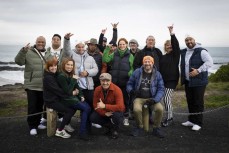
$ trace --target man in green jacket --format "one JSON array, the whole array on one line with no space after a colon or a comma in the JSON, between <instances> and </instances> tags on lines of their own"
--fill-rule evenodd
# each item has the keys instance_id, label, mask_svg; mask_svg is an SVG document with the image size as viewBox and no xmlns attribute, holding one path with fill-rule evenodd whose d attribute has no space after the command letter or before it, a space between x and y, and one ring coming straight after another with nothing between
<instances>
[{"instance_id":1,"label":"man in green jacket","mask_svg":"<svg viewBox=\"0 0 229 153\"><path fill-rule=\"evenodd\" d=\"M34 46L30 47L29 43L19 51L15 58L15 63L21 66L25 64L24 77L24 87L27 93L28 107L28 115L39 113L43 111L43 106L44 102L43 99L43 73L44 69L45 59L47 59L49 55L45 55L46 51L45 49L46 41L44 37L43 36L39 36L36 40L36 42ZM41 114L37 115L27 116L27 120L30 130L30 135L36 135L37 133L37 128L40 129L44 129L47 127L41 124L40 125Z\"/></svg>"}]
</instances>

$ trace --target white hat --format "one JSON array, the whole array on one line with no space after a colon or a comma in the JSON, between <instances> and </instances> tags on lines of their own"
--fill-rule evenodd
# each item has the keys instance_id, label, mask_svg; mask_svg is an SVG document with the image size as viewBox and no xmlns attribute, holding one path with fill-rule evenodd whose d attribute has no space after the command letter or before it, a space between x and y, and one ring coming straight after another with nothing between
<instances>
[{"instance_id":1,"label":"white hat","mask_svg":"<svg viewBox=\"0 0 229 153\"><path fill-rule=\"evenodd\" d=\"M195 39L195 37L194 36L190 34L186 34L185 37L186 40L188 37Z\"/></svg>"},{"instance_id":2,"label":"white hat","mask_svg":"<svg viewBox=\"0 0 229 153\"><path fill-rule=\"evenodd\" d=\"M74 42L76 42L75 46L77 46L79 44L83 44L85 47L85 42L81 40L77 40Z\"/></svg>"}]
</instances>

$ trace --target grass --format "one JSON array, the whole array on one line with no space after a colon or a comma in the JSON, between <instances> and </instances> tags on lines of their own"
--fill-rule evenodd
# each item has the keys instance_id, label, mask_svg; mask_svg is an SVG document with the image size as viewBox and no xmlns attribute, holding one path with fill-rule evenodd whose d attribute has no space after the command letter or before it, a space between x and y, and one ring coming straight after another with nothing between
<instances>
[{"instance_id":1,"label":"grass","mask_svg":"<svg viewBox=\"0 0 229 153\"><path fill-rule=\"evenodd\" d=\"M0 116L5 116L3 117L9 116L26 115L27 113L27 101L22 99L23 100L17 100L2 104L0 104L4 106L5 107L1 107L0 110Z\"/></svg>"}]
</instances>

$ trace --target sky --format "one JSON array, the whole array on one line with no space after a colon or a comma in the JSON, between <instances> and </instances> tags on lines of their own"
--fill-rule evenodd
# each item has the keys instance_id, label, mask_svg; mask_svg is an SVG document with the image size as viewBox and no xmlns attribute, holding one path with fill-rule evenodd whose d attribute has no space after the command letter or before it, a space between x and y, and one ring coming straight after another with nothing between
<instances>
[{"instance_id":1,"label":"sky","mask_svg":"<svg viewBox=\"0 0 229 153\"><path fill-rule=\"evenodd\" d=\"M74 34L71 38L71 43L74 45L75 40L88 40L92 38L98 39L102 29L108 28L105 34L109 41L112 37L112 27L111 23L115 23L119 22L118 27L118 38L124 37L129 40L134 38L139 42L140 46L144 46L147 36L152 35L156 38L156 46L163 46L165 40L170 39L169 32L167 26L174 24L174 31L179 41L181 46L185 46L184 39L187 34L192 35L196 41L207 47L229 47L229 6L227 0L162 0L158 1L150 0L41 0L37 1L27 0L0 0L0 44L20 45L24 46L28 43L34 44L37 37L42 35L46 38L47 46L50 45L53 34L58 33L63 37L66 33L70 32Z\"/></svg>"}]
</instances>

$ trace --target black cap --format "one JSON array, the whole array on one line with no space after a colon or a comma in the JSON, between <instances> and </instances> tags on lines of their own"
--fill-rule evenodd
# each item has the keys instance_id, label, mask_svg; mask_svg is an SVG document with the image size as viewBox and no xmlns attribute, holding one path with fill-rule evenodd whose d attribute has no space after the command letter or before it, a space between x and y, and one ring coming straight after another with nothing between
<instances>
[{"instance_id":1,"label":"black cap","mask_svg":"<svg viewBox=\"0 0 229 153\"><path fill-rule=\"evenodd\" d=\"M116 42L112 41L110 41L109 44L113 45L111 46L116 46L117 48L117 46Z\"/></svg>"},{"instance_id":2,"label":"black cap","mask_svg":"<svg viewBox=\"0 0 229 153\"><path fill-rule=\"evenodd\" d=\"M58 34L54 34L52 38L56 36L60 38L61 41L61 36Z\"/></svg>"},{"instance_id":3,"label":"black cap","mask_svg":"<svg viewBox=\"0 0 229 153\"><path fill-rule=\"evenodd\" d=\"M107 38L105 37L103 37L103 41L106 42L107 42Z\"/></svg>"}]
</instances>

